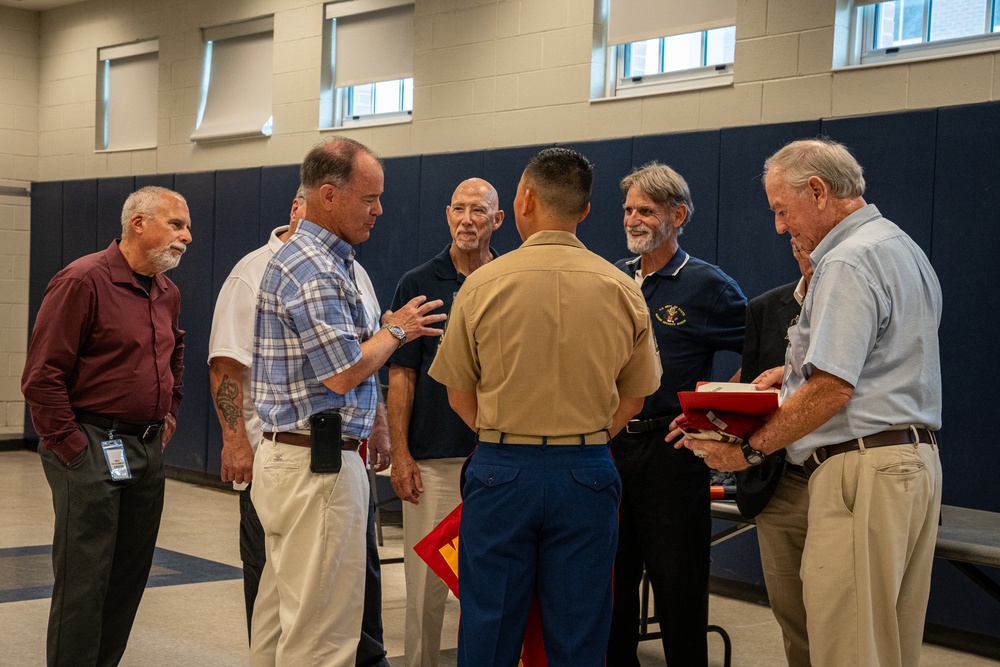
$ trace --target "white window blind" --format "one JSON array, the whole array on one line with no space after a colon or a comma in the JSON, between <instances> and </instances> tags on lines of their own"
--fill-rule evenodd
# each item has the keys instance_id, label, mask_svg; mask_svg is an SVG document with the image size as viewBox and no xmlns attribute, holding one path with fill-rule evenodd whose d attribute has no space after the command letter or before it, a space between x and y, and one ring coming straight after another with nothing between
<instances>
[{"instance_id":1,"label":"white window blind","mask_svg":"<svg viewBox=\"0 0 1000 667\"><path fill-rule=\"evenodd\" d=\"M158 40L149 40L142 42L103 48L98 51L99 68L102 90L99 96L97 134L97 149L113 151L153 148L157 143L158 99Z\"/></svg>"},{"instance_id":2,"label":"white window blind","mask_svg":"<svg viewBox=\"0 0 1000 667\"><path fill-rule=\"evenodd\" d=\"M708 30L736 24L736 0L610 0L608 23L608 45L619 45L655 38Z\"/></svg>"},{"instance_id":3,"label":"white window blind","mask_svg":"<svg viewBox=\"0 0 1000 667\"><path fill-rule=\"evenodd\" d=\"M374 82L412 78L414 42L414 9L412 0L350 0L326 5L326 18L335 20L334 33L335 45L335 86L340 88Z\"/></svg>"},{"instance_id":4,"label":"white window blind","mask_svg":"<svg viewBox=\"0 0 1000 667\"><path fill-rule=\"evenodd\" d=\"M203 83L202 104L197 128L191 136L192 141L206 141L265 135L264 126L269 124L272 112L273 42L273 16L239 23L203 29L203 38L206 43L206 79Z\"/></svg>"}]
</instances>

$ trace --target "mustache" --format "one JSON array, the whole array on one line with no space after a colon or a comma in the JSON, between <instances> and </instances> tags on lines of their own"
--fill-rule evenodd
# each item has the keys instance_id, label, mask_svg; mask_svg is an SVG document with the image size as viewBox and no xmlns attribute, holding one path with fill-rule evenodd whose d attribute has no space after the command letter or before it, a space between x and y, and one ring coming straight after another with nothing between
<instances>
[{"instance_id":1,"label":"mustache","mask_svg":"<svg viewBox=\"0 0 1000 667\"><path fill-rule=\"evenodd\" d=\"M178 251L182 254L186 252L187 248L185 244L179 242L175 242L168 245L170 249Z\"/></svg>"}]
</instances>

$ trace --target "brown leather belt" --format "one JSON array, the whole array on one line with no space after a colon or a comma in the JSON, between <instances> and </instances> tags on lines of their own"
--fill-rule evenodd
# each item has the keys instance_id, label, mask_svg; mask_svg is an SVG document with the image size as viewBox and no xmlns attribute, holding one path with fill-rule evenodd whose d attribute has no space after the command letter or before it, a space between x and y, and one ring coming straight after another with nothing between
<instances>
[{"instance_id":1,"label":"brown leather belt","mask_svg":"<svg viewBox=\"0 0 1000 667\"><path fill-rule=\"evenodd\" d=\"M888 446L923 443L936 445L936 439L932 431L924 427L913 427L883 431L866 437L817 448L803 463L802 467L808 477L826 460L834 456L848 452L860 450L862 443L865 449Z\"/></svg>"},{"instance_id":2,"label":"brown leather belt","mask_svg":"<svg viewBox=\"0 0 1000 667\"><path fill-rule=\"evenodd\" d=\"M305 447L311 447L311 436L303 434L291 432L264 432L263 436L267 439L277 443ZM341 442L341 449L347 451L358 451L361 444L361 440L350 438L343 438Z\"/></svg>"}]
</instances>

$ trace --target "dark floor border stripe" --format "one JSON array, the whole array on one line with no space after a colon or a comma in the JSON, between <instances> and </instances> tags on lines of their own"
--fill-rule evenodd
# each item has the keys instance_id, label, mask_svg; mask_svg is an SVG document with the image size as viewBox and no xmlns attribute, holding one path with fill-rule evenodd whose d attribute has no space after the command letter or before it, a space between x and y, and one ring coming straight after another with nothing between
<instances>
[{"instance_id":1,"label":"dark floor border stripe","mask_svg":"<svg viewBox=\"0 0 1000 667\"><path fill-rule=\"evenodd\" d=\"M154 554L152 571L147 582L147 588L242 579L241 568L161 548L157 548ZM52 584L0 590L0 603L39 599L51 597ZM0 549L0 567L4 559L51 554L52 545L33 545ZM49 560L45 559L44 564L51 580L51 566Z\"/></svg>"}]
</instances>

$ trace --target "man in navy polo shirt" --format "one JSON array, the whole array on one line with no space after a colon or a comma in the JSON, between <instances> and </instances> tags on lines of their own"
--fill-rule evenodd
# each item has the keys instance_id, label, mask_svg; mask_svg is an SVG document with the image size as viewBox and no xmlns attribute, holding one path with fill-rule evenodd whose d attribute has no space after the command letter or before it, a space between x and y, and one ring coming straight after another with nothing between
<instances>
[{"instance_id":1,"label":"man in navy polo shirt","mask_svg":"<svg viewBox=\"0 0 1000 667\"><path fill-rule=\"evenodd\" d=\"M439 338L425 337L410 345L400 347L390 358L389 386L387 405L392 447L392 484L397 495L404 501L403 512L406 605L404 651L406 667L435 667L439 664L440 640L448 588L411 549L461 502L459 486L461 467L476 445L476 435L449 406L446 388L426 374L438 350ZM392 304L393 311L418 294L443 301L448 312L464 278L497 256L489 245L492 233L502 224L504 212L498 209L498 194L491 184L477 177L462 182L455 190L446 214L452 241L439 255L405 274L399 282Z\"/></svg>"},{"instance_id":2,"label":"man in navy polo shirt","mask_svg":"<svg viewBox=\"0 0 1000 667\"><path fill-rule=\"evenodd\" d=\"M725 350L741 353L744 333L746 300L736 282L717 267L689 255L678 246L678 237L694 211L686 181L669 166L652 163L627 175L620 184L625 197L624 224L629 250L641 256L617 262L617 266L635 278L646 298L663 366L660 388L646 399L642 410L612 441L612 451L623 483L618 546L614 571L614 610L607 657L609 665L639 667L637 658L639 601L638 590L644 563L654 592L667 664L671 666L696 667L707 665L708 588L711 529L708 468L689 450L676 450L664 440L672 420L681 413L676 392L694 389L697 382L710 379L715 352Z\"/></svg>"}]
</instances>

